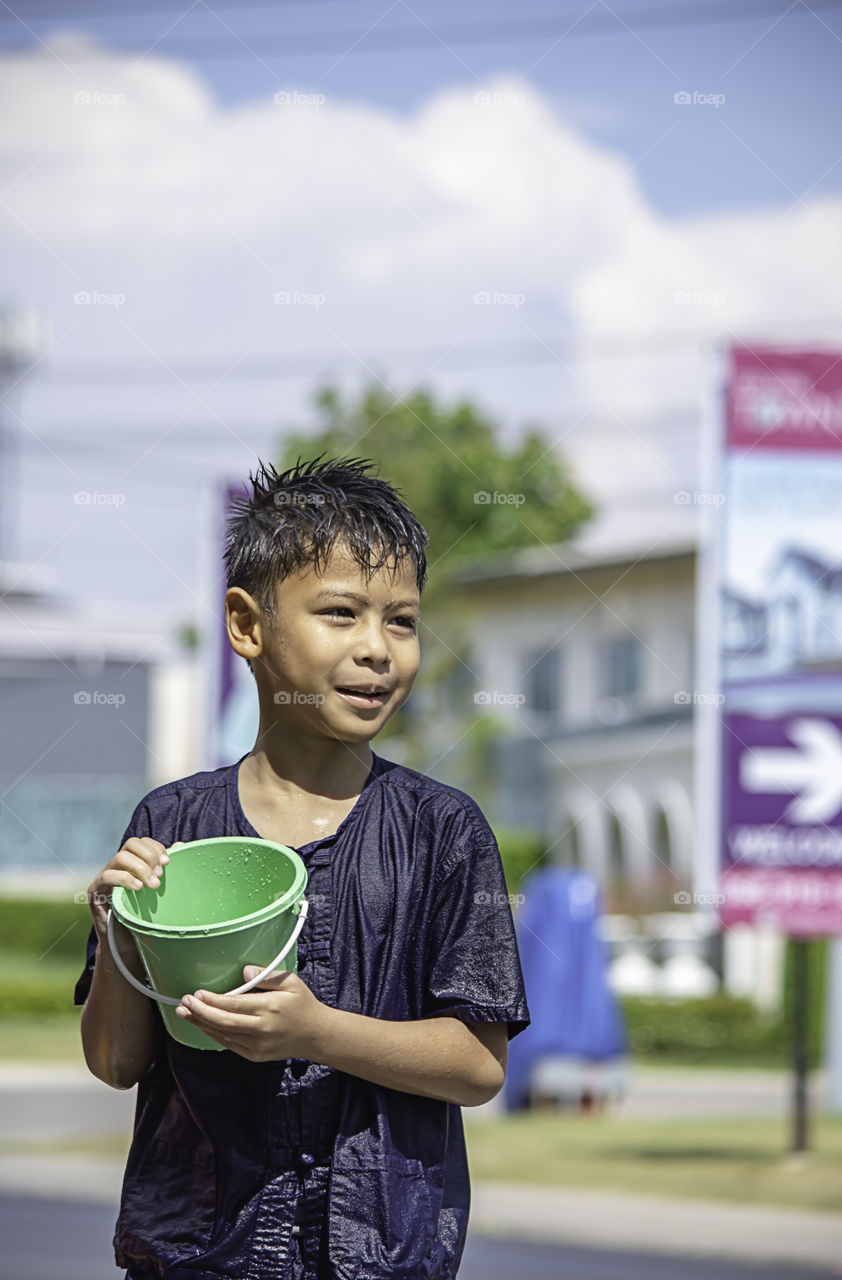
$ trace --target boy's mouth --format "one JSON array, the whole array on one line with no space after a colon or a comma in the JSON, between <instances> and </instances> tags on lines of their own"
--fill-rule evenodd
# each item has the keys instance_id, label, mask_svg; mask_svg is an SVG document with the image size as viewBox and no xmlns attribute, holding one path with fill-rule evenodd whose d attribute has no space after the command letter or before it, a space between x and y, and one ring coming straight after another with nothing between
<instances>
[{"instance_id":1,"label":"boy's mouth","mask_svg":"<svg viewBox=\"0 0 842 1280\"><path fill-rule=\"evenodd\" d=\"M348 687L338 687L337 692L350 704L363 708L379 707L385 702L389 695L389 689L373 690L369 692Z\"/></svg>"}]
</instances>

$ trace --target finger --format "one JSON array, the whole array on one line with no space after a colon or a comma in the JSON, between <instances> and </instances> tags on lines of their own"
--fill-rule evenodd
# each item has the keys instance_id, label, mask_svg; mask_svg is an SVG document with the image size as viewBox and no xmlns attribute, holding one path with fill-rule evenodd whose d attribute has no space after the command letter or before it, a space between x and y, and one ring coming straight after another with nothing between
<instances>
[{"instance_id":1,"label":"finger","mask_svg":"<svg viewBox=\"0 0 842 1280\"><path fill-rule=\"evenodd\" d=\"M259 1011L253 1005L248 1011L216 1006L192 995L182 996L181 1007L185 1007L198 1024L211 1026L224 1032L251 1032L257 1024Z\"/></svg>"},{"instance_id":2,"label":"finger","mask_svg":"<svg viewBox=\"0 0 842 1280\"><path fill-rule=\"evenodd\" d=\"M133 837L126 841L118 856L125 853L138 857L149 866L163 866L169 861L169 852L163 844L150 838L137 838Z\"/></svg>"},{"instance_id":3,"label":"finger","mask_svg":"<svg viewBox=\"0 0 842 1280\"><path fill-rule=\"evenodd\" d=\"M104 871L100 877L100 884L109 889L120 886L136 890L144 888L146 881L132 870L114 867ZM150 872L144 873L148 876Z\"/></svg>"},{"instance_id":4,"label":"finger","mask_svg":"<svg viewBox=\"0 0 842 1280\"><path fill-rule=\"evenodd\" d=\"M183 1020L195 1025L200 1030L223 1048L233 1048L234 1041L231 1036L219 1029L208 1025L199 1025L191 1015ZM237 1041L238 1044L242 1042Z\"/></svg>"},{"instance_id":5,"label":"finger","mask_svg":"<svg viewBox=\"0 0 842 1280\"><path fill-rule=\"evenodd\" d=\"M234 1025L221 1025L218 1020L225 1016L215 1012L210 1016L206 1016L197 1009L192 997L186 997L194 1007L186 1010L183 1003L177 1006L175 1012L187 1022L195 1026L222 1047L238 1054L249 1060L256 1061L262 1060L255 1051L254 1034L245 1034ZM245 1028L245 1033L252 1032L256 1029L253 1025Z\"/></svg>"},{"instance_id":6,"label":"finger","mask_svg":"<svg viewBox=\"0 0 842 1280\"><path fill-rule=\"evenodd\" d=\"M291 980L298 976L286 970L275 970L253 989L253 991L272 990L281 990L285 985L291 985ZM245 982L250 981L263 971L263 966L251 964L244 966L243 973Z\"/></svg>"},{"instance_id":7,"label":"finger","mask_svg":"<svg viewBox=\"0 0 842 1280\"><path fill-rule=\"evenodd\" d=\"M125 841L123 848L130 849L135 852L139 852L142 856L147 857L152 856L155 860L159 860L161 856L166 855L168 851L166 846L150 837L131 837Z\"/></svg>"},{"instance_id":8,"label":"finger","mask_svg":"<svg viewBox=\"0 0 842 1280\"><path fill-rule=\"evenodd\" d=\"M228 995L201 990L184 997L188 1002L188 1008L193 1004L200 1005L204 1008L252 1019L262 1011L263 1002L259 996L246 995Z\"/></svg>"},{"instance_id":9,"label":"finger","mask_svg":"<svg viewBox=\"0 0 842 1280\"><path fill-rule=\"evenodd\" d=\"M122 849L113 863L118 867L126 867L131 870L145 883L149 883L160 880L165 863L163 857L157 861L151 853L145 858Z\"/></svg>"},{"instance_id":10,"label":"finger","mask_svg":"<svg viewBox=\"0 0 842 1280\"><path fill-rule=\"evenodd\" d=\"M114 873L129 875L134 882L131 887L136 888L148 885L153 888L160 884L161 866L150 867L148 863L136 856L121 852L103 874L103 879L110 878Z\"/></svg>"}]
</instances>

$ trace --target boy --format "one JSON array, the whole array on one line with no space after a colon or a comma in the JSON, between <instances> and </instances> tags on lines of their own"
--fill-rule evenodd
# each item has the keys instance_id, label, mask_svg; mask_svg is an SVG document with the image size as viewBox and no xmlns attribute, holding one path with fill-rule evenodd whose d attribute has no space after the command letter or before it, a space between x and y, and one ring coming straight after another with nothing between
<instances>
[{"instance_id":1,"label":"boy","mask_svg":"<svg viewBox=\"0 0 842 1280\"><path fill-rule=\"evenodd\" d=\"M228 641L255 675L261 712L256 746L236 764L160 786L139 802L119 851L88 887L93 919L85 969L76 987L85 1057L94 1075L116 1088L138 1087L135 1122L114 1242L116 1259L130 1280L322 1280L443 1280L456 1275L465 1240L470 1194L460 1106L479 1105L496 1095L504 1083L508 1039L529 1025L529 1016L500 856L492 831L475 802L466 793L375 755L368 744L408 698L419 667L419 597L426 579L425 532L391 485L368 474L370 461L319 459L281 474L261 463L248 498L237 499L227 527L225 612ZM112 887L158 886L175 842L236 833L294 846L307 866L310 911L299 942L299 974L280 972L241 997L186 992L177 1011L224 1047L219 1053L183 1046L166 1033L154 1003L131 988L115 968L103 937ZM120 953L139 978L144 974L130 933L116 925ZM245 963L245 981L260 971Z\"/></svg>"}]
</instances>

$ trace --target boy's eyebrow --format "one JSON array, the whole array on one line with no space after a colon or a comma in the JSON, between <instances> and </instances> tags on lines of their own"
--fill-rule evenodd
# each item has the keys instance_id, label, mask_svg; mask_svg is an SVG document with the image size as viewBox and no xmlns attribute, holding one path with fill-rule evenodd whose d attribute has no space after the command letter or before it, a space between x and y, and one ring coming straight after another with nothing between
<instances>
[{"instance_id":1,"label":"boy's eyebrow","mask_svg":"<svg viewBox=\"0 0 842 1280\"><path fill-rule=\"evenodd\" d=\"M363 605L368 605L372 602L367 597L348 590L332 589L323 589L313 599L317 601L324 598L344 598L351 599ZM419 609L419 601L411 599L389 600L384 608L401 607Z\"/></svg>"}]
</instances>

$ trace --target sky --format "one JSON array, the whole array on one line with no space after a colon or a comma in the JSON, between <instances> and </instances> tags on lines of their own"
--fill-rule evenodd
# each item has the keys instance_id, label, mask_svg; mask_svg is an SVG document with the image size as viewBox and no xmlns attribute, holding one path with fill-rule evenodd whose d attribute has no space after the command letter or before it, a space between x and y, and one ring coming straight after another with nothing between
<instances>
[{"instance_id":1,"label":"sky","mask_svg":"<svg viewBox=\"0 0 842 1280\"><path fill-rule=\"evenodd\" d=\"M842 347L842 144L842 5L661 0L660 4L530 2L525 12L501 3L379 4L337 0L248 5L33 1L3 6L0 22L0 203L3 303L38 315L34 367L9 373L4 403L3 558L37 564L64 594L137 605L163 619L200 614L218 576L219 489L275 453L286 432L313 428L313 391L329 379L349 395L378 378L396 395L421 385L450 402L472 398L513 443L527 426L542 426L600 510L626 514L630 530L644 510L685 526L697 513L673 495L696 488L712 351L737 338Z\"/></svg>"}]
</instances>

